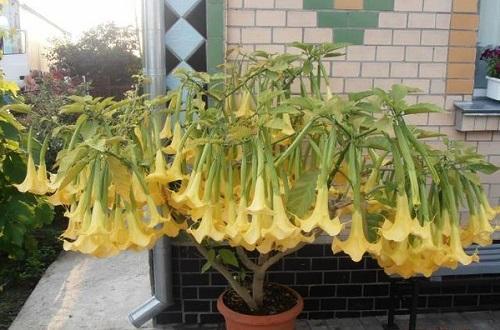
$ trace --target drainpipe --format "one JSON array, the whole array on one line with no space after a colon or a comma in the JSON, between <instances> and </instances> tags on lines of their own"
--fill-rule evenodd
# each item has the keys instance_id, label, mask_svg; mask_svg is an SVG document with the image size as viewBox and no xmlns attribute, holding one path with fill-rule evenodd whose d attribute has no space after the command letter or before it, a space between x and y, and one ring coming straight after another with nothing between
<instances>
[{"instance_id":1,"label":"drainpipe","mask_svg":"<svg viewBox=\"0 0 500 330\"><path fill-rule=\"evenodd\" d=\"M144 87L151 98L165 94L165 85L166 71L164 62L165 60L165 53L164 36L165 32L164 11L164 0L142 0L142 9L143 43L144 70L144 74L151 82ZM152 256L153 270L150 274L152 277L153 296L141 305L129 313L128 317L130 322L137 328L141 327L145 323L173 304L172 280L171 245L169 237L162 237L156 244L152 252Z\"/></svg>"}]
</instances>

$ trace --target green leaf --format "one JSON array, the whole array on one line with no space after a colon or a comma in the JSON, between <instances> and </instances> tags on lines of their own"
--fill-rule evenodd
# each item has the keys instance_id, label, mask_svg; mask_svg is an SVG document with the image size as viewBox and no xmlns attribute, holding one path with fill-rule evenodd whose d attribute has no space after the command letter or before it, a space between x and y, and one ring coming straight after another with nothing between
<instances>
[{"instance_id":1,"label":"green leaf","mask_svg":"<svg viewBox=\"0 0 500 330\"><path fill-rule=\"evenodd\" d=\"M209 251L208 249L208 255L207 260L202 267L201 272L204 273L208 271L212 266L213 262L214 261L216 256L215 251L214 249L210 249Z\"/></svg>"},{"instance_id":2,"label":"green leaf","mask_svg":"<svg viewBox=\"0 0 500 330\"><path fill-rule=\"evenodd\" d=\"M11 111L12 112L14 112L22 114L26 114L30 112L31 110L31 106L26 104L20 103L16 103L18 104L12 104L6 105L1 109L7 109Z\"/></svg>"},{"instance_id":3,"label":"green leaf","mask_svg":"<svg viewBox=\"0 0 500 330\"><path fill-rule=\"evenodd\" d=\"M398 84L394 84L391 89L390 94L395 101L399 101L402 100L408 95L409 91L408 87Z\"/></svg>"},{"instance_id":4,"label":"green leaf","mask_svg":"<svg viewBox=\"0 0 500 330\"><path fill-rule=\"evenodd\" d=\"M207 262L204 263L201 269L201 272L202 274L207 272L212 266L212 263L211 263L207 261Z\"/></svg>"},{"instance_id":5,"label":"green leaf","mask_svg":"<svg viewBox=\"0 0 500 330\"><path fill-rule=\"evenodd\" d=\"M414 135L416 136L414 137L418 139L433 138L446 136L446 134L440 133L435 131L425 130L417 128L412 130Z\"/></svg>"},{"instance_id":6,"label":"green leaf","mask_svg":"<svg viewBox=\"0 0 500 330\"><path fill-rule=\"evenodd\" d=\"M391 146L389 141L385 138L380 136L376 136L374 137L369 137L360 141L360 146L375 149L387 151L391 151Z\"/></svg>"},{"instance_id":7,"label":"green leaf","mask_svg":"<svg viewBox=\"0 0 500 330\"><path fill-rule=\"evenodd\" d=\"M294 186L290 191L287 202L287 209L292 213L300 217L304 217L311 207L315 200L316 196L316 186L319 173L319 170L311 170L305 172L299 177Z\"/></svg>"},{"instance_id":8,"label":"green leaf","mask_svg":"<svg viewBox=\"0 0 500 330\"><path fill-rule=\"evenodd\" d=\"M294 42L290 45L293 47L298 48L304 51L308 51L312 50L313 46L314 45L298 42Z\"/></svg>"},{"instance_id":9,"label":"green leaf","mask_svg":"<svg viewBox=\"0 0 500 330\"><path fill-rule=\"evenodd\" d=\"M49 204L44 202L38 202L40 203L36 205L34 209L34 218L37 223L46 225L51 223L54 217L54 211L53 207Z\"/></svg>"},{"instance_id":10,"label":"green leaf","mask_svg":"<svg viewBox=\"0 0 500 330\"><path fill-rule=\"evenodd\" d=\"M438 113L443 112L443 109L433 104L429 103L420 103L407 107L404 111L404 115L416 114L423 113Z\"/></svg>"},{"instance_id":11,"label":"green leaf","mask_svg":"<svg viewBox=\"0 0 500 330\"><path fill-rule=\"evenodd\" d=\"M22 182L26 174L26 165L23 159L20 154L11 152L7 154L7 155L3 162L3 173L10 182Z\"/></svg>"},{"instance_id":12,"label":"green leaf","mask_svg":"<svg viewBox=\"0 0 500 330\"><path fill-rule=\"evenodd\" d=\"M20 123L17 120L10 112L4 111L0 111L0 121L4 121L8 123L14 127L18 130L20 130L24 129L24 126Z\"/></svg>"},{"instance_id":13,"label":"green leaf","mask_svg":"<svg viewBox=\"0 0 500 330\"><path fill-rule=\"evenodd\" d=\"M310 60L306 60L303 65L303 70L304 74L308 74L312 72L313 68L313 66Z\"/></svg>"},{"instance_id":14,"label":"green leaf","mask_svg":"<svg viewBox=\"0 0 500 330\"><path fill-rule=\"evenodd\" d=\"M224 264L229 265L236 267L239 267L238 258L237 260L236 256L233 251L228 249L223 248L218 251L219 256L221 260Z\"/></svg>"},{"instance_id":15,"label":"green leaf","mask_svg":"<svg viewBox=\"0 0 500 330\"><path fill-rule=\"evenodd\" d=\"M298 106L304 109L308 109L311 110L318 106L319 104L309 97L304 97L300 96L298 97L294 97L284 101L285 104Z\"/></svg>"},{"instance_id":16,"label":"green leaf","mask_svg":"<svg viewBox=\"0 0 500 330\"><path fill-rule=\"evenodd\" d=\"M69 104L62 107L61 106L60 113L61 114L74 114L83 113L83 112L85 108L85 104L77 103L72 103L74 104Z\"/></svg>"},{"instance_id":17,"label":"green leaf","mask_svg":"<svg viewBox=\"0 0 500 330\"><path fill-rule=\"evenodd\" d=\"M469 165L469 168L476 171L484 173L489 175L494 173L500 169L500 168L493 164L486 162L481 162L483 163L473 164Z\"/></svg>"},{"instance_id":18,"label":"green leaf","mask_svg":"<svg viewBox=\"0 0 500 330\"><path fill-rule=\"evenodd\" d=\"M394 134L392 124L393 124L392 120L388 116L384 116L378 120L373 124L373 128L375 128L380 131L387 133L388 135L392 135Z\"/></svg>"},{"instance_id":19,"label":"green leaf","mask_svg":"<svg viewBox=\"0 0 500 330\"><path fill-rule=\"evenodd\" d=\"M10 123L4 121L0 121L0 136L3 138L8 139L14 141L19 141L20 136L18 128Z\"/></svg>"},{"instance_id":20,"label":"green leaf","mask_svg":"<svg viewBox=\"0 0 500 330\"><path fill-rule=\"evenodd\" d=\"M349 93L348 96L350 101L352 101L356 102L368 97L374 95L374 91L370 90L366 91L364 91L353 93Z\"/></svg>"}]
</instances>

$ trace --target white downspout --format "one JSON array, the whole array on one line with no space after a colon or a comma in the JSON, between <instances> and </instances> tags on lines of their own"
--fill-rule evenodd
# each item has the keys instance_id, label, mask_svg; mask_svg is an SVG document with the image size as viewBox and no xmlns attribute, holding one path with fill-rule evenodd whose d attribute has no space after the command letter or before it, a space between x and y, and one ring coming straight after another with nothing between
<instances>
[{"instance_id":1,"label":"white downspout","mask_svg":"<svg viewBox=\"0 0 500 330\"><path fill-rule=\"evenodd\" d=\"M144 75L149 79L149 83L145 85L146 92L152 98L164 94L166 90L165 80L166 76L165 59L165 43L164 0L142 0L142 9L143 43L144 71ZM134 326L138 328L148 321L173 304L172 283L171 244L169 238L164 237L157 242L152 252L152 260L154 268L152 273L153 295L150 299L129 313L128 319Z\"/></svg>"}]
</instances>

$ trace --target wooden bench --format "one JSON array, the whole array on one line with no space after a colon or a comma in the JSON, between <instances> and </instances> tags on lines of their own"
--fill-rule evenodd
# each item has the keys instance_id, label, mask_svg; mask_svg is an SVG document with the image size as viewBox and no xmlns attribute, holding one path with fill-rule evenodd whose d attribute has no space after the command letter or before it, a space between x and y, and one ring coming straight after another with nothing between
<instances>
[{"instance_id":1,"label":"wooden bench","mask_svg":"<svg viewBox=\"0 0 500 330\"><path fill-rule=\"evenodd\" d=\"M445 282L455 284L468 283L472 281L491 281L493 278L480 278L476 279L464 278L460 279L459 276L490 274L498 274L500 278L500 243L496 243L486 247L472 246L464 250L469 254L473 254L477 249L480 258L480 262L465 266L461 265L455 269L443 268L434 273L430 279L431 282L440 282L443 276L456 276L459 277ZM416 322L418 310L418 298L421 286L429 281L424 281L422 277L414 277L407 280L393 276L390 281L390 301L388 311L388 320L385 329L390 330L399 329L394 322L396 292L400 283L406 283L410 282L412 285L411 300L408 312L410 316L409 321L409 330L416 330Z\"/></svg>"}]
</instances>

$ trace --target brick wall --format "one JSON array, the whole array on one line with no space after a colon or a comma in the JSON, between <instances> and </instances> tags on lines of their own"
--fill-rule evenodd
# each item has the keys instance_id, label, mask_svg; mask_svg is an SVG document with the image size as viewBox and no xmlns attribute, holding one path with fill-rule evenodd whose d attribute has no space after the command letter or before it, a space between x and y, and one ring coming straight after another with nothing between
<instances>
[{"instance_id":1,"label":"brick wall","mask_svg":"<svg viewBox=\"0 0 500 330\"><path fill-rule=\"evenodd\" d=\"M343 94L373 87L389 88L397 82L420 88L422 93L407 98L411 102L431 102L446 108L446 113L414 115L410 123L448 134L452 139L465 141L487 155L490 161L500 165L500 134L498 127L486 126L484 131L460 132L455 129L455 113L453 106L454 101L470 100L472 96L475 65L478 21L478 0L227 0L226 17L226 47L240 47L249 51L260 49L275 52L296 52L288 44L294 41L313 43L328 42L347 42L354 44L348 48L345 56L324 62L331 75L330 81L334 92ZM483 180L492 202L497 205L500 200L500 172Z\"/></svg>"},{"instance_id":2,"label":"brick wall","mask_svg":"<svg viewBox=\"0 0 500 330\"><path fill-rule=\"evenodd\" d=\"M299 316L303 318L320 319L382 315L386 314L389 303L389 279L372 258L366 256L360 263L354 263L346 254L333 255L329 244L310 245L291 255L272 267L268 280L291 286L304 297L304 312ZM227 281L214 270L201 275L200 270L205 261L193 246L173 246L174 294L177 300L175 305L159 315L155 321L160 324L173 323L217 323L223 321L216 308L216 298L227 288ZM442 282L430 283L422 288L419 297L419 307L428 312L459 310L500 309L500 286L499 282L473 283L466 285L448 285L452 277L445 277ZM411 284L401 286L403 298L397 306L397 312L402 312L409 306L410 300Z\"/></svg>"},{"instance_id":3,"label":"brick wall","mask_svg":"<svg viewBox=\"0 0 500 330\"><path fill-rule=\"evenodd\" d=\"M459 132L455 128L456 115L452 102L471 99L473 84L474 63L476 56L477 0L226 0L226 43L228 47L240 47L249 51L260 49L275 52L296 52L287 45L295 40L311 43L332 42L350 42L345 56L324 62L331 75L331 83L336 93L343 94L373 87L390 88L392 84L401 83L420 88L422 93L408 97L410 102L431 102L446 108L446 113L416 115L410 120L413 124L445 133L455 140L462 140L475 147L495 164L500 164L500 133L497 126L489 127L484 117L484 131ZM372 259L366 258L360 263L354 263L344 255L333 256L329 245L311 245L288 257L271 271L268 279L294 287L305 299L305 309L301 317L318 318L348 317L384 314L388 305L388 278ZM159 323L185 322L189 323L221 321L221 317L216 313L215 300L227 285L225 281L218 273L199 274L203 261L193 247L174 247L175 289L177 304L156 318ZM445 277L443 284L437 283L424 288L419 300L420 307L433 310L491 308L491 304L500 302L500 285L496 283L449 286ZM500 173L482 179L493 203L498 204L500 197ZM402 308L408 305L408 299L403 299Z\"/></svg>"}]
</instances>

